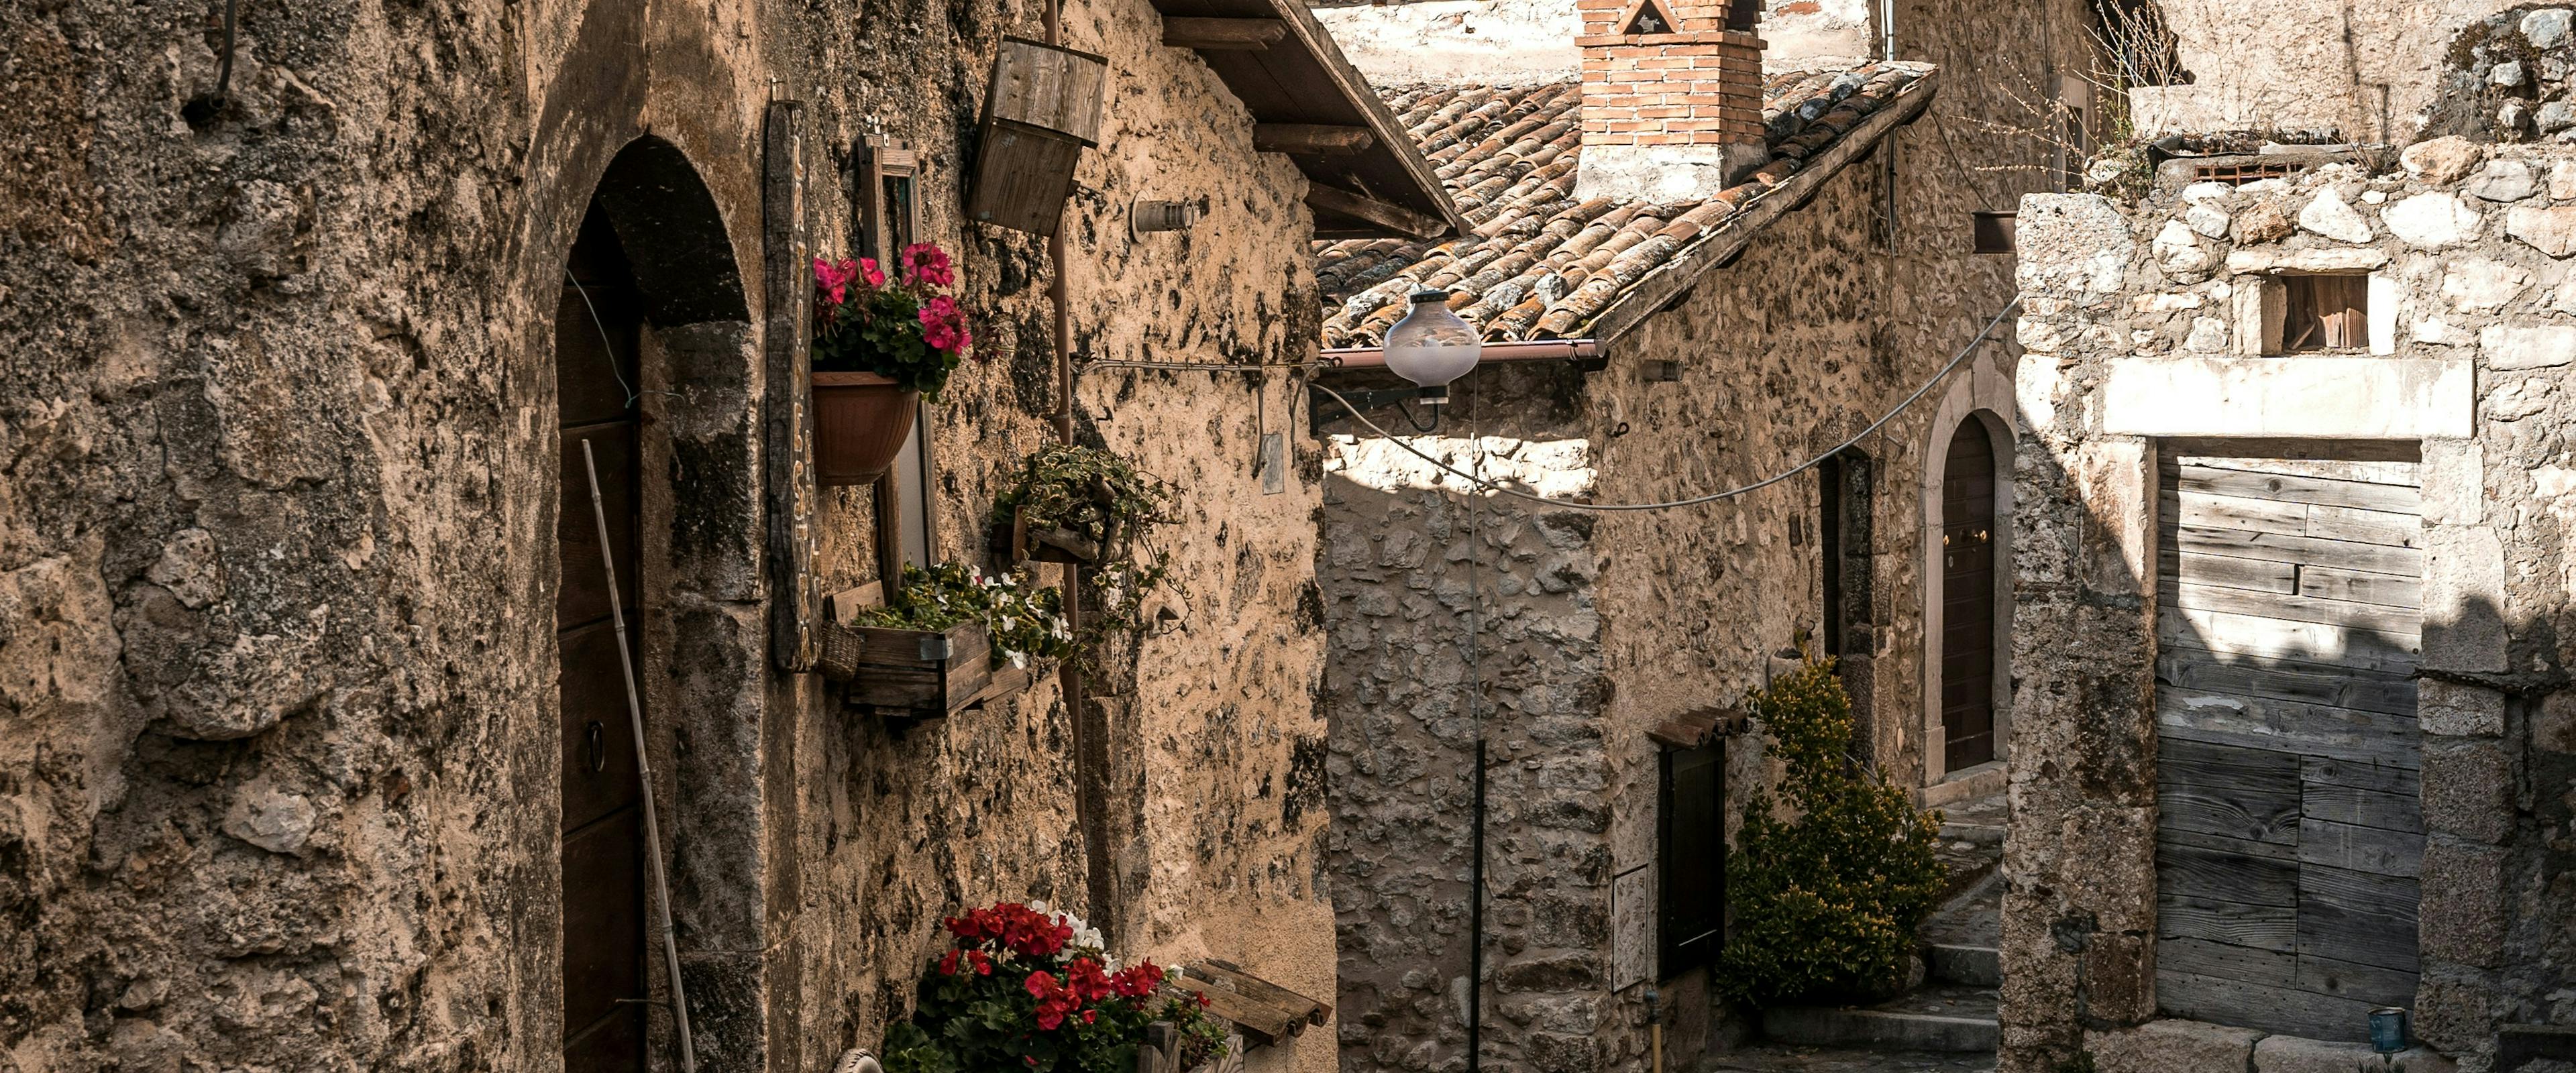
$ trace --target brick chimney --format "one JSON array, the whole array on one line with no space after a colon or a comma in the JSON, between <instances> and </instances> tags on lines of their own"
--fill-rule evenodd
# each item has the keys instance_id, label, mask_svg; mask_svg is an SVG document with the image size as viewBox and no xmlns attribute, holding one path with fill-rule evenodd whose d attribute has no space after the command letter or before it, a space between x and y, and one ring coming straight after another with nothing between
<instances>
[{"instance_id":1,"label":"brick chimney","mask_svg":"<svg viewBox=\"0 0 2576 1073\"><path fill-rule=\"evenodd\" d=\"M1582 144L1576 197L1621 196L1668 202L1702 200L1742 180L1768 160L1762 121L1762 41L1757 33L1763 0L1577 0L1580 16Z\"/></svg>"}]
</instances>

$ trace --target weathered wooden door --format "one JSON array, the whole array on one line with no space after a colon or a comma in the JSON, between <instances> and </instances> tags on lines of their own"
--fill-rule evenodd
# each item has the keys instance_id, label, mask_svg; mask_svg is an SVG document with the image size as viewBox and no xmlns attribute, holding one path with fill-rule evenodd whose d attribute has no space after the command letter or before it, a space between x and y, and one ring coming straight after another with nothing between
<instances>
[{"instance_id":1,"label":"weathered wooden door","mask_svg":"<svg viewBox=\"0 0 2576 1073\"><path fill-rule=\"evenodd\" d=\"M643 1068L646 996L643 863L638 768L582 446L587 440L594 454L629 631L636 631L640 415L628 386L636 383L640 308L612 234L594 211L570 257L572 279L562 289L555 331L561 441L558 586L559 690L562 743L561 833L564 1054L566 1073Z\"/></svg>"},{"instance_id":2,"label":"weathered wooden door","mask_svg":"<svg viewBox=\"0 0 2576 1073\"><path fill-rule=\"evenodd\" d=\"M1954 772L1995 759L1993 688L1994 636L1994 539L1996 477L1991 439L1980 420L1962 421L1948 448L1943 481L1942 549L1943 569L1941 690L1946 770Z\"/></svg>"},{"instance_id":3,"label":"weathered wooden door","mask_svg":"<svg viewBox=\"0 0 2576 1073\"><path fill-rule=\"evenodd\" d=\"M2419 650L2422 561L2416 465L2406 462L2314 462L2183 456L2163 463L2157 704L2159 799L2157 997L2168 1014L2328 1040L2362 1041L2371 1007L2413 1004L2417 972L2417 874L2422 852L2414 668Z\"/></svg>"}]
</instances>

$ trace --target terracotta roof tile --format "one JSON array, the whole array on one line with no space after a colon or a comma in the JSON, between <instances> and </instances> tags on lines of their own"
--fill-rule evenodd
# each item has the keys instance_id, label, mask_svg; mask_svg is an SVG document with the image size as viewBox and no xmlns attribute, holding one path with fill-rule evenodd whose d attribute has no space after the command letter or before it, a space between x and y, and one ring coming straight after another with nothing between
<instances>
[{"instance_id":1,"label":"terracotta roof tile","mask_svg":"<svg viewBox=\"0 0 2576 1073\"><path fill-rule=\"evenodd\" d=\"M1813 158L1933 69L1924 64L1878 62L1848 70L1787 74L1766 80L1763 122L1772 159L1745 182L1701 202L1665 205L1618 198L1573 199L1580 144L1580 99L1573 80L1530 86L1411 86L1379 90L1418 144L1474 230L1468 236L1445 242L1368 239L1316 243L1316 271L1325 301L1325 347L1373 346L1404 311L1404 295L1422 285L1453 289L1452 307L1495 341L1577 337L1644 275L1725 229L1753 198L1790 178Z\"/></svg>"}]
</instances>

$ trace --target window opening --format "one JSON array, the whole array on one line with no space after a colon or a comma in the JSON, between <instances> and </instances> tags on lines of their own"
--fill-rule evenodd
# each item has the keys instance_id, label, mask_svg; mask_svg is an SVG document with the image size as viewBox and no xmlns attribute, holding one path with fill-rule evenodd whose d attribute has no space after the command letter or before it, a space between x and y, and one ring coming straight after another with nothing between
<instances>
[{"instance_id":1,"label":"window opening","mask_svg":"<svg viewBox=\"0 0 2576 1073\"><path fill-rule=\"evenodd\" d=\"M2234 161L2195 165L2193 173L2196 181L2210 181L2235 186L2268 179L2286 179L2307 171L2309 164L2302 162L2268 162Z\"/></svg>"},{"instance_id":2,"label":"window opening","mask_svg":"<svg viewBox=\"0 0 2576 1073\"><path fill-rule=\"evenodd\" d=\"M1873 486L1871 459L1859 451L1844 451L1820 464L1819 541L1822 563L1824 653L1832 656L1867 655L1871 648L1871 529Z\"/></svg>"},{"instance_id":3,"label":"window opening","mask_svg":"<svg viewBox=\"0 0 2576 1073\"><path fill-rule=\"evenodd\" d=\"M1628 35L1659 35L1679 32L1680 24L1665 8L1660 0L1639 0L1629 10L1621 21L1620 33Z\"/></svg>"},{"instance_id":4,"label":"window opening","mask_svg":"<svg viewBox=\"0 0 2576 1073\"><path fill-rule=\"evenodd\" d=\"M863 256L873 257L888 274L900 272L899 255L904 248L918 242L921 229L918 191L919 153L907 143L882 136L868 136L857 149L852 189L858 203L860 234L856 246ZM934 408L922 405L893 467L874 484L880 576L890 582L900 581L903 566L928 566L935 559L935 525L930 503L934 486L929 424Z\"/></svg>"},{"instance_id":5,"label":"window opening","mask_svg":"<svg viewBox=\"0 0 2576 1073\"><path fill-rule=\"evenodd\" d=\"M2368 344L2368 293L2367 276L2355 274L2285 276L2282 281L2286 291L2286 312L2284 324L2284 350L2292 352L2365 348Z\"/></svg>"}]
</instances>

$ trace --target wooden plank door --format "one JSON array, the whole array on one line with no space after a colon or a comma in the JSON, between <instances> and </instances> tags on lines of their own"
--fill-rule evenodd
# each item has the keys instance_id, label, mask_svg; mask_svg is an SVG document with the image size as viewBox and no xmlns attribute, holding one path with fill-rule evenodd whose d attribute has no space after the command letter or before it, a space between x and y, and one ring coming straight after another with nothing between
<instances>
[{"instance_id":1,"label":"wooden plank door","mask_svg":"<svg viewBox=\"0 0 2576 1073\"><path fill-rule=\"evenodd\" d=\"M2422 853L2414 666L2419 649L2422 563L2419 496L2415 464L2179 457L2162 463L2158 693L2159 785L2157 996L2160 1009L2172 1015L2329 1040L2363 1041L2368 1010L2381 1005L2411 1006L2416 989L2417 871Z\"/></svg>"},{"instance_id":2,"label":"wooden plank door","mask_svg":"<svg viewBox=\"0 0 2576 1073\"><path fill-rule=\"evenodd\" d=\"M638 766L582 446L586 440L593 451L629 633L637 633L640 412L634 403L641 310L612 234L595 210L574 247L555 322L561 444L558 543L559 710L561 714L561 829L564 1056L566 1073L643 1069L646 989L644 871Z\"/></svg>"},{"instance_id":3,"label":"wooden plank door","mask_svg":"<svg viewBox=\"0 0 2576 1073\"><path fill-rule=\"evenodd\" d=\"M1994 641L1994 530L1997 486L1991 438L1980 420L1963 421L1949 444L1943 482L1943 621L1941 643L1941 693L1946 771L1957 771L1995 759L1993 687Z\"/></svg>"}]
</instances>

